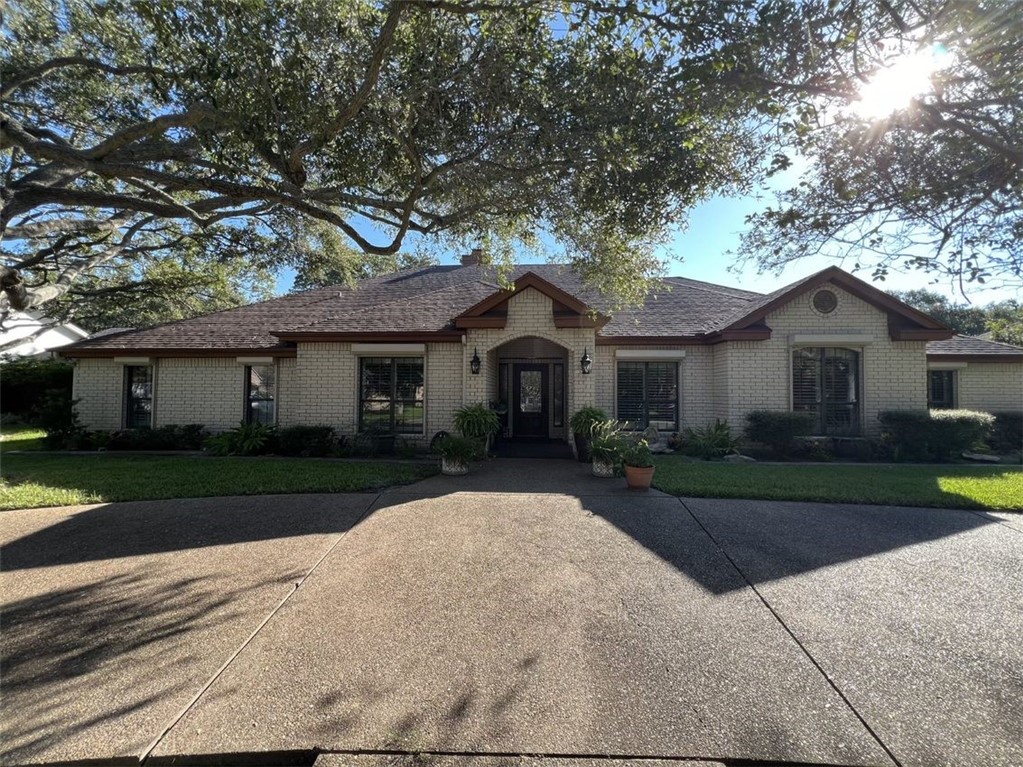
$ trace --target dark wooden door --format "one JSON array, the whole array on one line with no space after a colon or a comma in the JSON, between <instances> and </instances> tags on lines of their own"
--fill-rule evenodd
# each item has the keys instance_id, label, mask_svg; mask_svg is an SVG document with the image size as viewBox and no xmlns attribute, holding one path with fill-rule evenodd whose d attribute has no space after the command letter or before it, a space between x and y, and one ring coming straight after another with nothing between
<instances>
[{"instance_id":1,"label":"dark wooden door","mask_svg":"<svg viewBox=\"0 0 1023 767\"><path fill-rule=\"evenodd\" d=\"M512 372L512 428L514 437L548 437L548 366L536 364L514 364Z\"/></svg>"}]
</instances>

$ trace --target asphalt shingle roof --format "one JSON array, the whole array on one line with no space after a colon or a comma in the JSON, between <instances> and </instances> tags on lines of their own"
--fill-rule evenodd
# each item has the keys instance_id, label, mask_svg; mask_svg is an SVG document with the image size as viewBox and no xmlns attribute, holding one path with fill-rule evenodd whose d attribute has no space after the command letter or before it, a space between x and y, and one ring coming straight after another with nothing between
<instances>
[{"instance_id":1,"label":"asphalt shingle roof","mask_svg":"<svg viewBox=\"0 0 1023 767\"><path fill-rule=\"evenodd\" d=\"M144 329L113 333L79 343L75 348L112 350L153 349L204 350L227 349L273 349L283 345L274 333L444 332L454 329L453 318L496 292L503 285L531 271L600 312L608 306L600 293L585 285L581 277L566 266L546 264L521 264L502 274L492 266L429 266L363 280L355 286L329 286L215 313ZM739 309L760 294L673 276L660 281L648 297L643 308L620 312L603 328L602 335L679 336L710 332L718 319Z\"/></svg>"},{"instance_id":2,"label":"asphalt shingle roof","mask_svg":"<svg viewBox=\"0 0 1023 767\"><path fill-rule=\"evenodd\" d=\"M272 350L286 345L276 334L301 333L430 333L454 330L454 318L530 271L598 311L613 315L599 333L603 336L664 337L699 336L715 332L812 279L813 275L767 295L680 277L666 277L656 282L642 307L611 313L603 296L583 282L582 278L567 266L547 264L521 264L503 273L489 266L433 266L407 270L364 280L353 286L325 287L190 319L147 328L107 334L75 344L73 349L119 351L144 350ZM928 354L1023 354L1023 349L976 338L961 336L928 344Z\"/></svg>"},{"instance_id":3,"label":"asphalt shingle roof","mask_svg":"<svg viewBox=\"0 0 1023 767\"><path fill-rule=\"evenodd\" d=\"M928 355L979 355L1018 356L1023 358L1023 347L1020 347L976 337L957 334L950 339L928 342L926 349Z\"/></svg>"}]
</instances>

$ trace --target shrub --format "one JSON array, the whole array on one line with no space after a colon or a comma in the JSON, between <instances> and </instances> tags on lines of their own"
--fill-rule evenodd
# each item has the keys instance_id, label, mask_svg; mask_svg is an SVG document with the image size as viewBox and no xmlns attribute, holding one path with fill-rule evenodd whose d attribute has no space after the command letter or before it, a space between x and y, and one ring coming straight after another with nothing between
<instances>
[{"instance_id":1,"label":"shrub","mask_svg":"<svg viewBox=\"0 0 1023 767\"><path fill-rule=\"evenodd\" d=\"M1023 450L1023 412L1003 412L993 412L994 423L989 442L991 449L997 452L1010 452Z\"/></svg>"},{"instance_id":2,"label":"shrub","mask_svg":"<svg viewBox=\"0 0 1023 767\"><path fill-rule=\"evenodd\" d=\"M297 425L280 428L276 433L277 451L284 456L320 457L331 455L337 447L337 440L334 428L326 425Z\"/></svg>"},{"instance_id":3,"label":"shrub","mask_svg":"<svg viewBox=\"0 0 1023 767\"><path fill-rule=\"evenodd\" d=\"M622 434L623 424L616 420L610 419L603 421L595 422L590 428L590 455L592 460L611 463L615 462L626 445Z\"/></svg>"},{"instance_id":4,"label":"shrub","mask_svg":"<svg viewBox=\"0 0 1023 767\"><path fill-rule=\"evenodd\" d=\"M72 399L69 391L52 390L43 394L42 398L35 408L35 423L47 433L43 443L49 449L79 449L85 444L87 432L80 423L75 407L78 401Z\"/></svg>"},{"instance_id":5,"label":"shrub","mask_svg":"<svg viewBox=\"0 0 1023 767\"><path fill-rule=\"evenodd\" d=\"M0 368L0 400L4 413L15 414L44 428L38 421L39 411L47 397L52 393L61 394L70 402L72 392L73 366L70 362L58 360L22 358L20 359L6 359Z\"/></svg>"},{"instance_id":6,"label":"shrub","mask_svg":"<svg viewBox=\"0 0 1023 767\"><path fill-rule=\"evenodd\" d=\"M458 463L466 464L477 457L479 448L477 441L464 436L453 436L449 435L438 442L437 450L443 458Z\"/></svg>"},{"instance_id":7,"label":"shrub","mask_svg":"<svg viewBox=\"0 0 1023 767\"><path fill-rule=\"evenodd\" d=\"M456 428L463 437L480 441L485 441L492 435L498 432L500 425L498 414L483 404L479 403L472 405L467 405L460 408L454 413L454 424Z\"/></svg>"},{"instance_id":8,"label":"shrub","mask_svg":"<svg viewBox=\"0 0 1023 767\"><path fill-rule=\"evenodd\" d=\"M689 428L685 429L682 445L683 452L687 455L699 457L707 460L718 459L730 453L736 452L742 440L731 435L730 426L726 421L716 419L714 424L703 427Z\"/></svg>"},{"instance_id":9,"label":"shrub","mask_svg":"<svg viewBox=\"0 0 1023 767\"><path fill-rule=\"evenodd\" d=\"M395 442L395 452L398 457L405 459L411 459L416 457L418 450L416 444L410 440L402 437L398 437Z\"/></svg>"},{"instance_id":10,"label":"shrub","mask_svg":"<svg viewBox=\"0 0 1023 767\"><path fill-rule=\"evenodd\" d=\"M622 462L625 466L637 468L648 468L653 466L652 454L648 443L643 438L635 441L627 441L621 452Z\"/></svg>"},{"instance_id":11,"label":"shrub","mask_svg":"<svg viewBox=\"0 0 1023 767\"><path fill-rule=\"evenodd\" d=\"M481 457L485 455L489 446L490 438L500 430L500 420L497 413L481 403L464 406L456 411L454 417L454 425L462 436L474 442L477 446L477 454Z\"/></svg>"},{"instance_id":12,"label":"shrub","mask_svg":"<svg viewBox=\"0 0 1023 767\"><path fill-rule=\"evenodd\" d=\"M188 424L186 425L166 425L154 429L146 427L118 430L109 434L106 439L98 441L94 433L93 442L98 446L103 446L112 451L125 450L199 450L208 434L203 424Z\"/></svg>"},{"instance_id":13,"label":"shrub","mask_svg":"<svg viewBox=\"0 0 1023 767\"><path fill-rule=\"evenodd\" d=\"M750 440L768 446L776 455L783 457L791 455L795 447L796 437L810 436L814 429L814 419L810 414L785 411L758 410L747 413L745 435Z\"/></svg>"},{"instance_id":14,"label":"shrub","mask_svg":"<svg viewBox=\"0 0 1023 767\"><path fill-rule=\"evenodd\" d=\"M582 408L572 415L570 422L570 427L573 433L585 437L589 437L591 429L595 423L604 422L608 421L608 414L603 410L594 406L590 406Z\"/></svg>"},{"instance_id":15,"label":"shrub","mask_svg":"<svg viewBox=\"0 0 1023 767\"><path fill-rule=\"evenodd\" d=\"M891 449L894 460L943 460L979 446L990 436L995 417L987 413L964 410L891 410L880 412L879 417L882 427L881 434L883 443Z\"/></svg>"},{"instance_id":16,"label":"shrub","mask_svg":"<svg viewBox=\"0 0 1023 767\"><path fill-rule=\"evenodd\" d=\"M215 456L239 455L256 455L267 452L272 444L272 439L274 435L274 427L263 424L242 422L237 428L206 438L203 447Z\"/></svg>"}]
</instances>

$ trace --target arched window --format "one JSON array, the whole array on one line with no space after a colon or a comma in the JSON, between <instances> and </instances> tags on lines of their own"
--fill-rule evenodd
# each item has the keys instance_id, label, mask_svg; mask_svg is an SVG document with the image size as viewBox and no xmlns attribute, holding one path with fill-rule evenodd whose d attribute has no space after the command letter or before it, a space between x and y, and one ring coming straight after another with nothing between
<instances>
[{"instance_id":1,"label":"arched window","mask_svg":"<svg viewBox=\"0 0 1023 767\"><path fill-rule=\"evenodd\" d=\"M803 347L793 350L792 367L792 402L794 412L806 412L814 417L816 425L815 432L820 435L843 436L859 434L860 425L860 411L859 352L851 349L826 347Z\"/></svg>"}]
</instances>

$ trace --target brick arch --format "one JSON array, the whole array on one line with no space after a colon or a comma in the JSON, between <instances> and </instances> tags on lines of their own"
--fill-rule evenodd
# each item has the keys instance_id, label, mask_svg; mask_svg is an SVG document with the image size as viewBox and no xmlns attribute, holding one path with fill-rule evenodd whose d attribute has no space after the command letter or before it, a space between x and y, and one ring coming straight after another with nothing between
<instances>
[{"instance_id":1,"label":"brick arch","mask_svg":"<svg viewBox=\"0 0 1023 767\"><path fill-rule=\"evenodd\" d=\"M572 354L572 348L564 343L564 339L560 339L552 334L540 332L524 331L516 333L514 331L505 338L501 338L494 343L488 351L496 353L503 347L514 342L526 339L539 339L552 344L557 347L568 357Z\"/></svg>"}]
</instances>

